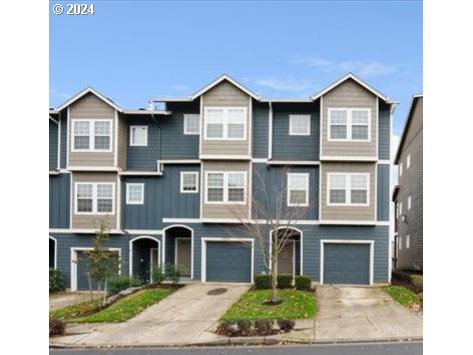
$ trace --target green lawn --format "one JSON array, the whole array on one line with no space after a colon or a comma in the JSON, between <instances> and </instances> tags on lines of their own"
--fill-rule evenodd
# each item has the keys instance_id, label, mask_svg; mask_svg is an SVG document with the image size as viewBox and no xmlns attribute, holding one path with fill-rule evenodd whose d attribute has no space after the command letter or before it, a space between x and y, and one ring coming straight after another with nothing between
<instances>
[{"instance_id":1,"label":"green lawn","mask_svg":"<svg viewBox=\"0 0 473 355\"><path fill-rule=\"evenodd\" d=\"M49 312L49 318L53 319L62 320L70 320L68 319L79 317L92 312L97 308L99 304L99 300L92 300L73 305L57 309L53 311Z\"/></svg>"},{"instance_id":2,"label":"green lawn","mask_svg":"<svg viewBox=\"0 0 473 355\"><path fill-rule=\"evenodd\" d=\"M407 288L402 286L387 286L383 289L399 303L404 306L409 306L409 305L417 302L418 298L416 294L414 292Z\"/></svg>"},{"instance_id":3,"label":"green lawn","mask_svg":"<svg viewBox=\"0 0 473 355\"><path fill-rule=\"evenodd\" d=\"M271 298L271 290L250 290L240 298L238 302L235 304L223 315L222 320L255 319L295 319L310 318L314 316L316 311L316 302L314 293L305 291L295 290L278 290L278 297L284 301L279 305L264 305L263 302Z\"/></svg>"},{"instance_id":4,"label":"green lawn","mask_svg":"<svg viewBox=\"0 0 473 355\"><path fill-rule=\"evenodd\" d=\"M160 301L172 293L175 290L169 289L161 289L147 289L128 296L121 299L115 303L99 312L87 316L69 319L70 322L77 323L107 323L122 322L128 320L152 305Z\"/></svg>"}]
</instances>

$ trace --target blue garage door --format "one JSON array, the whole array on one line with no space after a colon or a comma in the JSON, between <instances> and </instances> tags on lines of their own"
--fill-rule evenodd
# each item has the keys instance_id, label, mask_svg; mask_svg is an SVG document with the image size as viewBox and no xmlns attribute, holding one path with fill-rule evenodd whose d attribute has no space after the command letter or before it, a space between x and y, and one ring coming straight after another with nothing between
<instances>
[{"instance_id":1,"label":"blue garage door","mask_svg":"<svg viewBox=\"0 0 473 355\"><path fill-rule=\"evenodd\" d=\"M77 254L77 290L89 290L89 282L87 272L88 274L89 267L87 262L85 258L85 253L82 251L78 251ZM95 282L92 282L92 289L95 290L97 289L97 286ZM118 258L118 252L116 252L117 256ZM103 289L103 284L102 287Z\"/></svg>"},{"instance_id":2,"label":"blue garage door","mask_svg":"<svg viewBox=\"0 0 473 355\"><path fill-rule=\"evenodd\" d=\"M323 280L325 284L370 284L370 244L344 244L324 243L324 259Z\"/></svg>"},{"instance_id":3,"label":"blue garage door","mask_svg":"<svg viewBox=\"0 0 473 355\"><path fill-rule=\"evenodd\" d=\"M247 283L251 282L251 245L237 242L207 242L206 259L206 280L212 282L243 282Z\"/></svg>"}]
</instances>

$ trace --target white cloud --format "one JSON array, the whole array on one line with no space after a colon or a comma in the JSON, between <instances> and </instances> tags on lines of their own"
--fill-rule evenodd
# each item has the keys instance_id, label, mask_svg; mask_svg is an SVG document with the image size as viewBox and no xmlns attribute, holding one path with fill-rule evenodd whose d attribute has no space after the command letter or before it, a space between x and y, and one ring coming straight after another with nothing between
<instances>
[{"instance_id":1,"label":"white cloud","mask_svg":"<svg viewBox=\"0 0 473 355\"><path fill-rule=\"evenodd\" d=\"M267 87L275 90L282 91L302 91L314 88L314 82L310 80L306 79L298 79L287 77L275 77L271 78L266 78L260 79L255 81L254 84L261 86Z\"/></svg>"}]
</instances>

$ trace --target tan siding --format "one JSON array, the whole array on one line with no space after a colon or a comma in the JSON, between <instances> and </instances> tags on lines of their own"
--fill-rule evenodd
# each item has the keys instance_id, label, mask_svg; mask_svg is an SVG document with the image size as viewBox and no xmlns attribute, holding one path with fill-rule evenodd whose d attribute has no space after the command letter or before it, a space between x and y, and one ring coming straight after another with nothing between
<instances>
[{"instance_id":1,"label":"tan siding","mask_svg":"<svg viewBox=\"0 0 473 355\"><path fill-rule=\"evenodd\" d=\"M110 106L92 94L88 94L74 103L70 107L70 117L71 123L69 126L70 145L69 158L69 166L114 166L114 139L113 135L114 129L114 125L115 109ZM74 119L110 119L112 122L112 138L111 142L112 150L111 152L72 152L72 128Z\"/></svg>"},{"instance_id":2,"label":"tan siding","mask_svg":"<svg viewBox=\"0 0 473 355\"><path fill-rule=\"evenodd\" d=\"M203 107L247 107L246 140L237 141L231 140L223 140L211 141L204 139L204 133L205 127L202 127L201 141L202 153L204 155L249 155L250 139L250 126L249 122L250 109L249 107L250 97L245 93L227 81L224 81L204 94L202 98ZM205 110L202 111L205 115Z\"/></svg>"},{"instance_id":3,"label":"tan siding","mask_svg":"<svg viewBox=\"0 0 473 355\"><path fill-rule=\"evenodd\" d=\"M322 135L321 156L353 156L376 157L377 148L377 133L378 129L377 125L378 117L377 100L376 96L351 79L346 81L324 95L322 98L323 105L322 110ZM369 108L371 111L371 138L370 142L328 142L328 108Z\"/></svg>"},{"instance_id":4,"label":"tan siding","mask_svg":"<svg viewBox=\"0 0 473 355\"><path fill-rule=\"evenodd\" d=\"M72 177L73 191L71 207L73 212L72 217L71 226L72 228L87 229L93 228L94 229L98 229L102 220L109 229L116 229L117 221L117 211L119 208L117 202L117 174L113 173L96 173L82 172L80 173L74 173ZM114 215L78 215L74 213L75 209L75 182L113 182L115 185L115 198Z\"/></svg>"},{"instance_id":5,"label":"tan siding","mask_svg":"<svg viewBox=\"0 0 473 355\"><path fill-rule=\"evenodd\" d=\"M248 218L250 195L249 197L250 162L211 162L207 161L203 162L204 182L203 200L202 212L203 218ZM246 204L244 205L211 204L205 204L206 184L205 178L208 171L243 171L247 173Z\"/></svg>"},{"instance_id":6,"label":"tan siding","mask_svg":"<svg viewBox=\"0 0 473 355\"><path fill-rule=\"evenodd\" d=\"M343 163L323 163L321 166L322 181L321 192L321 202L322 206L321 211L321 220L336 220L341 221L345 220L368 221L372 221L375 219L376 203L375 182L376 184L376 165L372 163L355 163L351 164ZM327 173L331 172L356 173L369 173L369 206L328 206L327 201L327 191L328 185Z\"/></svg>"},{"instance_id":7,"label":"tan siding","mask_svg":"<svg viewBox=\"0 0 473 355\"><path fill-rule=\"evenodd\" d=\"M117 155L118 160L117 163L119 168L124 169L126 169L126 164L127 142L127 127L124 116L120 114L119 116L118 129L118 157Z\"/></svg>"}]
</instances>

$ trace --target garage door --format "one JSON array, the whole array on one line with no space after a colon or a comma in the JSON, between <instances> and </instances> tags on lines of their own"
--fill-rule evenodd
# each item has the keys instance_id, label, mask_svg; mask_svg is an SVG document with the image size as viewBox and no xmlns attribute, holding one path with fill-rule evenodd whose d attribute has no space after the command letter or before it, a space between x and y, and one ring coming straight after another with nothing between
<instances>
[{"instance_id":1,"label":"garage door","mask_svg":"<svg viewBox=\"0 0 473 355\"><path fill-rule=\"evenodd\" d=\"M88 275L87 275L89 268L88 264L85 258L85 253L82 251L77 251L77 290L89 290L89 286ZM97 289L95 282L92 282L92 289L95 290ZM117 258L118 256L118 252L116 252Z\"/></svg>"},{"instance_id":2,"label":"garage door","mask_svg":"<svg viewBox=\"0 0 473 355\"><path fill-rule=\"evenodd\" d=\"M325 284L370 284L370 244L350 244L324 243L324 257L323 280Z\"/></svg>"},{"instance_id":3,"label":"garage door","mask_svg":"<svg viewBox=\"0 0 473 355\"><path fill-rule=\"evenodd\" d=\"M213 282L243 282L247 283L251 282L251 245L238 242L206 242L206 281Z\"/></svg>"}]
</instances>

